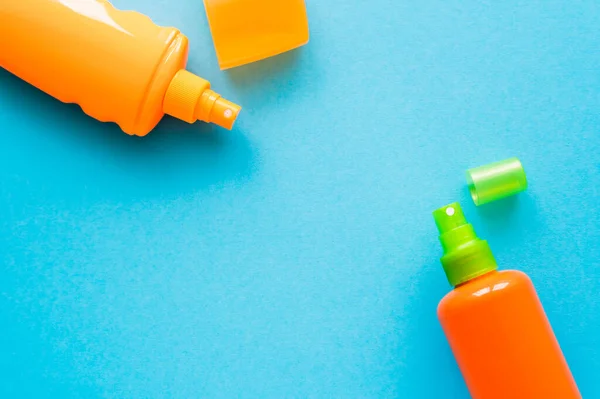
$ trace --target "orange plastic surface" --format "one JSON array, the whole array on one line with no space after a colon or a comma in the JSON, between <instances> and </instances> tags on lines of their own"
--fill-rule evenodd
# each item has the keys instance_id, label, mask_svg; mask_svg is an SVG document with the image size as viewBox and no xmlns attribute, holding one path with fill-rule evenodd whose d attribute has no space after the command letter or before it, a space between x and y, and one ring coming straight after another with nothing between
<instances>
[{"instance_id":1,"label":"orange plastic surface","mask_svg":"<svg viewBox=\"0 0 600 399\"><path fill-rule=\"evenodd\" d=\"M456 288L441 301L438 310L438 316L473 399L540 399L544 398L577 399L581 396L530 279L524 273L516 271L504 271L490 273Z\"/></svg>"},{"instance_id":2,"label":"orange plastic surface","mask_svg":"<svg viewBox=\"0 0 600 399\"><path fill-rule=\"evenodd\" d=\"M306 44L309 40L309 31L307 15L304 0L204 0L206 10L219 63L222 69L227 69L256 61L288 51Z\"/></svg>"},{"instance_id":3,"label":"orange plastic surface","mask_svg":"<svg viewBox=\"0 0 600 399\"><path fill-rule=\"evenodd\" d=\"M87 114L101 121L117 123L126 133L143 136L151 131L164 115L163 103L174 78L187 65L188 39L176 29L159 27L144 15L130 11L120 11L104 0L5 0L0 7L0 37L8 39L0 41L0 66L63 102L79 104ZM173 116L183 119L177 112L187 106L195 107L201 99L191 97L189 87L181 86L169 92L174 98L170 103L178 103ZM230 127L240 108L232 105L224 124ZM211 116L211 110L198 110L196 114ZM206 105L214 106L220 96L211 91L217 100ZM212 115L219 122L223 122L223 115Z\"/></svg>"}]
</instances>

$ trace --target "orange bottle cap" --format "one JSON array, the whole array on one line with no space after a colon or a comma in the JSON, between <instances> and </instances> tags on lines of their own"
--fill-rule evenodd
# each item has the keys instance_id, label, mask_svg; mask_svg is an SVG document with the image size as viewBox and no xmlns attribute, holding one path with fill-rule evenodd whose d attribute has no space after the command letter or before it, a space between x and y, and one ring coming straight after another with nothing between
<instances>
[{"instance_id":1,"label":"orange bottle cap","mask_svg":"<svg viewBox=\"0 0 600 399\"><path fill-rule=\"evenodd\" d=\"M306 44L309 40L308 20L304 0L204 0L208 19L220 67L224 69L232 68L283 53Z\"/></svg>"}]
</instances>

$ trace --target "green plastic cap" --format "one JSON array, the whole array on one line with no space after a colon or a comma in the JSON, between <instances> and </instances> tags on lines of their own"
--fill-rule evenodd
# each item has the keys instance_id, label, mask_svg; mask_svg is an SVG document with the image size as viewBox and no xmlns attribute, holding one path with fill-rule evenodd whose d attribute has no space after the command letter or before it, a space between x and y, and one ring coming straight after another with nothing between
<instances>
[{"instance_id":1,"label":"green plastic cap","mask_svg":"<svg viewBox=\"0 0 600 399\"><path fill-rule=\"evenodd\" d=\"M467 181L470 193L473 200L477 206L501 199L518 193L526 190L528 184L525 172L521 163L518 158L511 158L506 160L475 168L467 170Z\"/></svg>"},{"instance_id":2,"label":"green plastic cap","mask_svg":"<svg viewBox=\"0 0 600 399\"><path fill-rule=\"evenodd\" d=\"M497 269L497 264L487 242L478 238L471 224L467 222L459 203L452 203L433 212L434 219L440 234L439 238L444 252L441 262L449 282L453 286L457 286L470 280Z\"/></svg>"}]
</instances>

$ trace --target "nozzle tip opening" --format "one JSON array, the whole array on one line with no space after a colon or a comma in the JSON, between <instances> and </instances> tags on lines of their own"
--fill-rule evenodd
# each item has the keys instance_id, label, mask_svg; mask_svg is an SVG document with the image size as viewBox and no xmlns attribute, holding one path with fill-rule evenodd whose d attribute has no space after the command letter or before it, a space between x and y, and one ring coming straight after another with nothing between
<instances>
[{"instance_id":1,"label":"nozzle tip opening","mask_svg":"<svg viewBox=\"0 0 600 399\"><path fill-rule=\"evenodd\" d=\"M437 227L441 235L442 234L457 227L467 224L467 222L461 207L457 202L456 202L438 209L432 213Z\"/></svg>"},{"instance_id":2,"label":"nozzle tip opening","mask_svg":"<svg viewBox=\"0 0 600 399\"><path fill-rule=\"evenodd\" d=\"M214 123L229 130L231 130L241 110L240 106L221 97L216 100L210 113L209 118L210 122Z\"/></svg>"}]
</instances>

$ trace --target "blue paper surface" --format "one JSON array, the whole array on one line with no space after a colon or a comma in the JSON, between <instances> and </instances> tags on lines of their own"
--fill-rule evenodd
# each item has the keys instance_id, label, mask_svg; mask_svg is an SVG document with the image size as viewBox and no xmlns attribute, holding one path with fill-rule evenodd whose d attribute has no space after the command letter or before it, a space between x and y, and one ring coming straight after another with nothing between
<instances>
[{"instance_id":1,"label":"blue paper surface","mask_svg":"<svg viewBox=\"0 0 600 399\"><path fill-rule=\"evenodd\" d=\"M208 399L255 398L467 398L468 393L436 318L436 304L450 290L438 260L441 252L430 211L458 199L481 237L488 239L501 267L522 269L533 279L584 398L600 398L600 229L600 8L595 0L474 1L442 0L308 1L312 42L300 50L227 72L219 72L201 0L114 0L116 7L144 12L159 24L180 27L191 39L190 69L210 80L216 90L245 107L234 132L167 119L146 138L128 137L111 124L101 124L83 114L77 106L61 104L2 70L0 80L0 398L204 398ZM531 183L528 191L518 197L477 209L469 199L464 178L465 169L514 156L521 158Z\"/></svg>"}]
</instances>

